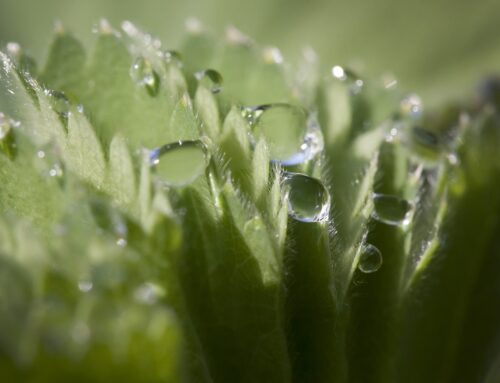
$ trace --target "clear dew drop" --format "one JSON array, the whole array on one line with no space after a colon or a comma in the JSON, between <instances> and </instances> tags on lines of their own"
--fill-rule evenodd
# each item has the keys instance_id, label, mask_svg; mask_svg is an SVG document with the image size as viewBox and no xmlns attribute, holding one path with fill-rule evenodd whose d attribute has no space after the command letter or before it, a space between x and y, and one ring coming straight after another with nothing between
<instances>
[{"instance_id":1,"label":"clear dew drop","mask_svg":"<svg viewBox=\"0 0 500 383\"><path fill-rule=\"evenodd\" d=\"M78 282L78 288L81 292L86 293L91 291L93 287L93 282L89 280L82 280Z\"/></svg>"},{"instance_id":2,"label":"clear dew drop","mask_svg":"<svg viewBox=\"0 0 500 383\"><path fill-rule=\"evenodd\" d=\"M173 50L163 50L165 51L161 51L161 57L166 64L169 65L174 65L178 67L182 67L182 58L181 54L177 51Z\"/></svg>"},{"instance_id":3,"label":"clear dew drop","mask_svg":"<svg viewBox=\"0 0 500 383\"><path fill-rule=\"evenodd\" d=\"M443 146L440 137L435 133L419 126L414 126L410 129L409 136L409 145L412 153L422 161L431 163L435 163L441 157Z\"/></svg>"},{"instance_id":4,"label":"clear dew drop","mask_svg":"<svg viewBox=\"0 0 500 383\"><path fill-rule=\"evenodd\" d=\"M346 68L339 65L334 65L331 70L332 75L335 79L345 83L349 88L350 93L353 95L357 94L361 91L364 86L364 81L357 76L354 72Z\"/></svg>"},{"instance_id":5,"label":"clear dew drop","mask_svg":"<svg viewBox=\"0 0 500 383\"><path fill-rule=\"evenodd\" d=\"M116 242L117 246L123 248L127 246L127 240L124 238L121 237L116 240Z\"/></svg>"},{"instance_id":6,"label":"clear dew drop","mask_svg":"<svg viewBox=\"0 0 500 383\"><path fill-rule=\"evenodd\" d=\"M278 103L251 107L244 107L241 112L252 128L253 134L256 138L264 137L269 146L271 158L274 161L286 166L291 166L306 162L317 156L323 149L324 144L322 134L316 118L314 114L308 115L303 108L289 104L283 103Z\"/></svg>"},{"instance_id":7,"label":"clear dew drop","mask_svg":"<svg viewBox=\"0 0 500 383\"><path fill-rule=\"evenodd\" d=\"M382 265L383 261L382 254L378 248L370 244L366 244L362 246L360 257L359 256L358 268L361 272L366 273L372 273L378 271Z\"/></svg>"},{"instance_id":8,"label":"clear dew drop","mask_svg":"<svg viewBox=\"0 0 500 383\"><path fill-rule=\"evenodd\" d=\"M297 220L303 222L319 222L327 220L330 207L330 196L326 188L321 181L303 174L295 173L286 173L282 182L285 199L288 205L289 216Z\"/></svg>"},{"instance_id":9,"label":"clear dew drop","mask_svg":"<svg viewBox=\"0 0 500 383\"><path fill-rule=\"evenodd\" d=\"M45 89L44 93L49 99L51 107L63 120L67 120L70 112L70 102L66 96L63 92L47 89Z\"/></svg>"},{"instance_id":10,"label":"clear dew drop","mask_svg":"<svg viewBox=\"0 0 500 383\"><path fill-rule=\"evenodd\" d=\"M151 305L157 303L159 299L165 296L166 292L162 287L152 282L147 282L140 285L135 289L133 293L134 299L143 304Z\"/></svg>"},{"instance_id":11,"label":"clear dew drop","mask_svg":"<svg viewBox=\"0 0 500 383\"><path fill-rule=\"evenodd\" d=\"M167 144L150 152L150 163L156 174L164 185L176 187L184 186L192 182L197 178L204 173L209 161L209 157L205 145L199 140L188 140L184 141L179 141Z\"/></svg>"},{"instance_id":12,"label":"clear dew drop","mask_svg":"<svg viewBox=\"0 0 500 383\"><path fill-rule=\"evenodd\" d=\"M49 176L55 178L61 178L64 176L64 172L62 164L58 163L54 163L48 172Z\"/></svg>"},{"instance_id":13,"label":"clear dew drop","mask_svg":"<svg viewBox=\"0 0 500 383\"><path fill-rule=\"evenodd\" d=\"M157 94L159 90L159 86L160 80L158 75L153 68L152 64L142 56L135 59L130 69L130 75L133 81L139 86L144 87L151 96L153 96Z\"/></svg>"},{"instance_id":14,"label":"clear dew drop","mask_svg":"<svg viewBox=\"0 0 500 383\"><path fill-rule=\"evenodd\" d=\"M400 103L400 110L402 115L407 117L414 118L418 118L422 116L423 110L423 106L421 98L417 94L412 93L403 98Z\"/></svg>"},{"instance_id":15,"label":"clear dew drop","mask_svg":"<svg viewBox=\"0 0 500 383\"><path fill-rule=\"evenodd\" d=\"M381 194L375 193L373 196L374 210L372 214L373 218L383 223L395 226L408 223L410 213L412 208L412 204L406 200L393 195Z\"/></svg>"},{"instance_id":16,"label":"clear dew drop","mask_svg":"<svg viewBox=\"0 0 500 383\"><path fill-rule=\"evenodd\" d=\"M206 69L196 72L194 75L198 81L199 85L203 86L208 89L214 94L219 93L222 89L223 76L217 71L213 69Z\"/></svg>"},{"instance_id":17,"label":"clear dew drop","mask_svg":"<svg viewBox=\"0 0 500 383\"><path fill-rule=\"evenodd\" d=\"M0 112L0 151L10 159L13 159L15 156L17 151L17 147L14 133L13 128L19 126L19 123L12 120Z\"/></svg>"}]
</instances>

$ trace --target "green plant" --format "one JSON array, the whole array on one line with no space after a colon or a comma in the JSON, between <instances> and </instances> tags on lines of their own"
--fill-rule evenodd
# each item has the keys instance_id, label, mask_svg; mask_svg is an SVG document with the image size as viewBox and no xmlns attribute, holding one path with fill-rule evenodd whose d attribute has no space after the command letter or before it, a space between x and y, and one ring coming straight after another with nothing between
<instances>
[{"instance_id":1,"label":"green plant","mask_svg":"<svg viewBox=\"0 0 500 383\"><path fill-rule=\"evenodd\" d=\"M338 65L329 76L321 76L311 51L295 69L285 66L277 49L260 47L232 28L223 42L194 26L177 52L163 50L159 41L125 21L121 34L102 21L91 57L74 37L59 26L46 65L42 70L14 43L0 57L0 285L0 374L3 381L64 381L281 382L497 382L499 378L499 297L500 128L493 94L486 92L476 107L451 107L435 113L424 113L416 95L403 97L392 81L381 82L364 80Z\"/></svg>"}]
</instances>

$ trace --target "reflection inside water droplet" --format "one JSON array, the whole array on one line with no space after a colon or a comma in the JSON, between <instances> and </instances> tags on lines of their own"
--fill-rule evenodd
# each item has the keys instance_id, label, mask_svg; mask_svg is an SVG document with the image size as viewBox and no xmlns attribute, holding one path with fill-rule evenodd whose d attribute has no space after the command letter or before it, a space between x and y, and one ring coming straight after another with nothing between
<instances>
[{"instance_id":1,"label":"reflection inside water droplet","mask_svg":"<svg viewBox=\"0 0 500 383\"><path fill-rule=\"evenodd\" d=\"M361 253L359 259L358 266L359 270L365 273L371 273L375 272L380 269L383 262L382 254L378 248L370 244L366 244L362 246Z\"/></svg>"},{"instance_id":2,"label":"reflection inside water droplet","mask_svg":"<svg viewBox=\"0 0 500 383\"><path fill-rule=\"evenodd\" d=\"M330 207L330 196L326 188L321 181L303 174L295 173L285 173L284 178L282 183L285 199L288 205L289 215L298 221L307 222L319 222L327 220Z\"/></svg>"},{"instance_id":3,"label":"reflection inside water droplet","mask_svg":"<svg viewBox=\"0 0 500 383\"><path fill-rule=\"evenodd\" d=\"M323 149L323 137L318 123L314 114L308 115L303 108L289 104L284 103L270 104L253 107L243 107L242 114L251 126L253 133L256 138L264 137L269 146L271 159L286 166L296 165L310 160L317 156Z\"/></svg>"},{"instance_id":4,"label":"reflection inside water droplet","mask_svg":"<svg viewBox=\"0 0 500 383\"><path fill-rule=\"evenodd\" d=\"M159 90L159 85L160 79L158 75L154 70L152 64L147 60L143 57L138 57L133 63L130 69L130 75L133 81L138 85L143 87L147 90L149 94L153 96L157 94Z\"/></svg>"},{"instance_id":5,"label":"reflection inside water droplet","mask_svg":"<svg viewBox=\"0 0 500 383\"><path fill-rule=\"evenodd\" d=\"M406 200L393 195L379 194L373 194L374 210L372 214L373 218L383 223L391 225L396 225L407 224L409 221L409 217L412 208L412 204Z\"/></svg>"},{"instance_id":6,"label":"reflection inside water droplet","mask_svg":"<svg viewBox=\"0 0 500 383\"><path fill-rule=\"evenodd\" d=\"M190 140L170 143L159 148L155 149L150 152L150 163L161 182L167 186L184 186L190 183L203 174L208 165L209 157L205 145L199 140L190 141Z\"/></svg>"},{"instance_id":7,"label":"reflection inside water droplet","mask_svg":"<svg viewBox=\"0 0 500 383\"><path fill-rule=\"evenodd\" d=\"M208 89L213 93L219 93L222 89L222 85L223 79L220 73L213 69L208 69L199 71L194 74L195 77L198 81L199 85L203 86Z\"/></svg>"}]
</instances>

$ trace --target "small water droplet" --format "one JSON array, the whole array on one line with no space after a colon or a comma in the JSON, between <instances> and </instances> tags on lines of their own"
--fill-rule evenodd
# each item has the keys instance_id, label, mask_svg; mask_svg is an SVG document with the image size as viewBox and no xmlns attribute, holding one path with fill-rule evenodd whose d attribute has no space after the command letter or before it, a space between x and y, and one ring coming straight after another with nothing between
<instances>
[{"instance_id":1,"label":"small water droplet","mask_svg":"<svg viewBox=\"0 0 500 383\"><path fill-rule=\"evenodd\" d=\"M156 303L161 298L166 294L165 290L160 286L154 283L150 282L146 282L137 287L134 292L134 298L141 303L151 305Z\"/></svg>"},{"instance_id":2,"label":"small water droplet","mask_svg":"<svg viewBox=\"0 0 500 383\"><path fill-rule=\"evenodd\" d=\"M0 151L4 153L9 159L13 159L15 157L17 150L17 146L14 133L13 128L18 126L20 124L10 119L2 113L0 111Z\"/></svg>"},{"instance_id":3,"label":"small water droplet","mask_svg":"<svg viewBox=\"0 0 500 383\"><path fill-rule=\"evenodd\" d=\"M127 240L124 238L118 238L116 242L117 246L121 247L123 248L127 246Z\"/></svg>"},{"instance_id":4,"label":"small water droplet","mask_svg":"<svg viewBox=\"0 0 500 383\"><path fill-rule=\"evenodd\" d=\"M452 153L451 153L447 155L447 159L450 165L454 166L459 164L459 160L456 154Z\"/></svg>"},{"instance_id":5,"label":"small water droplet","mask_svg":"<svg viewBox=\"0 0 500 383\"><path fill-rule=\"evenodd\" d=\"M178 51L172 50L166 50L161 52L161 56L165 63L169 65L174 65L178 67L182 67L182 56Z\"/></svg>"},{"instance_id":6,"label":"small water droplet","mask_svg":"<svg viewBox=\"0 0 500 383\"><path fill-rule=\"evenodd\" d=\"M359 270L365 273L371 273L375 272L381 268L383 261L382 254L378 248L370 244L366 244L362 246L362 247L358 265Z\"/></svg>"},{"instance_id":7,"label":"small water droplet","mask_svg":"<svg viewBox=\"0 0 500 383\"><path fill-rule=\"evenodd\" d=\"M150 152L150 162L155 172L163 183L167 186L184 186L190 183L203 174L208 165L209 157L206 147L200 140L187 141L180 141L167 144Z\"/></svg>"},{"instance_id":8,"label":"small water droplet","mask_svg":"<svg viewBox=\"0 0 500 383\"><path fill-rule=\"evenodd\" d=\"M70 111L70 102L66 96L63 92L47 89L45 89L44 93L49 99L50 104L52 109L66 122L68 118Z\"/></svg>"},{"instance_id":9,"label":"small water droplet","mask_svg":"<svg viewBox=\"0 0 500 383\"><path fill-rule=\"evenodd\" d=\"M21 48L20 44L16 42L8 42L6 46L7 53L12 57L14 58L18 58L21 54L22 51Z\"/></svg>"},{"instance_id":10,"label":"small water droplet","mask_svg":"<svg viewBox=\"0 0 500 383\"><path fill-rule=\"evenodd\" d=\"M401 125L397 123L390 129L390 130L385 139L385 141L390 143L398 140L398 137L401 129Z\"/></svg>"},{"instance_id":11,"label":"small water droplet","mask_svg":"<svg viewBox=\"0 0 500 383\"><path fill-rule=\"evenodd\" d=\"M284 60L281 52L278 48L274 47L268 47L263 50L262 55L264 62L270 64L275 64L279 65L283 64Z\"/></svg>"},{"instance_id":12,"label":"small water droplet","mask_svg":"<svg viewBox=\"0 0 500 383\"><path fill-rule=\"evenodd\" d=\"M235 45L239 45L248 46L252 45L253 43L252 39L246 35L234 26L228 26L226 29L226 40L230 43Z\"/></svg>"},{"instance_id":13,"label":"small water droplet","mask_svg":"<svg viewBox=\"0 0 500 383\"><path fill-rule=\"evenodd\" d=\"M58 163L56 163L52 165L52 166L49 170L49 176L51 177L58 178L62 178L64 174L64 172L62 164Z\"/></svg>"},{"instance_id":14,"label":"small water droplet","mask_svg":"<svg viewBox=\"0 0 500 383\"><path fill-rule=\"evenodd\" d=\"M354 72L346 68L339 65L332 66L331 72L333 77L338 80L343 82L350 87L349 88L350 93L354 95L360 92L364 85L364 81L357 76Z\"/></svg>"},{"instance_id":15,"label":"small water droplet","mask_svg":"<svg viewBox=\"0 0 500 383\"><path fill-rule=\"evenodd\" d=\"M130 75L133 81L138 85L144 87L151 96L158 94L160 79L158 75L154 69L151 63L143 57L138 57L133 63L130 69Z\"/></svg>"},{"instance_id":16,"label":"small water droplet","mask_svg":"<svg viewBox=\"0 0 500 383\"><path fill-rule=\"evenodd\" d=\"M278 103L249 107L243 107L242 114L251 126L253 133L256 137L264 137L269 146L271 159L286 166L296 165L310 160L323 150L324 143L322 134L314 114L308 114L303 108L289 104L283 103Z\"/></svg>"},{"instance_id":17,"label":"small water droplet","mask_svg":"<svg viewBox=\"0 0 500 383\"><path fill-rule=\"evenodd\" d=\"M192 34L199 34L203 32L203 25L199 19L194 17L190 17L186 19L185 23L185 27L188 32Z\"/></svg>"},{"instance_id":18,"label":"small water droplet","mask_svg":"<svg viewBox=\"0 0 500 383\"><path fill-rule=\"evenodd\" d=\"M412 208L412 204L406 200L393 195L381 194L373 193L374 210L372 214L373 218L383 223L391 225L399 225L408 223L410 213Z\"/></svg>"},{"instance_id":19,"label":"small water droplet","mask_svg":"<svg viewBox=\"0 0 500 383\"><path fill-rule=\"evenodd\" d=\"M208 69L199 71L194 74L195 77L198 81L199 85L203 86L208 89L214 94L219 93L222 89L222 85L223 79L220 73L213 69Z\"/></svg>"},{"instance_id":20,"label":"small water droplet","mask_svg":"<svg viewBox=\"0 0 500 383\"><path fill-rule=\"evenodd\" d=\"M93 287L93 282L89 280L82 280L78 282L78 289L82 292L86 293L91 291Z\"/></svg>"},{"instance_id":21,"label":"small water droplet","mask_svg":"<svg viewBox=\"0 0 500 383\"><path fill-rule=\"evenodd\" d=\"M285 173L282 183L285 199L288 205L289 215L298 221L307 222L319 222L327 220L330 207L330 196L326 188L321 181L303 174L295 173Z\"/></svg>"},{"instance_id":22,"label":"small water droplet","mask_svg":"<svg viewBox=\"0 0 500 383\"><path fill-rule=\"evenodd\" d=\"M415 94L409 94L401 100L400 105L400 110L403 116L407 116L415 119L421 117L423 110L423 106L421 98Z\"/></svg>"}]
</instances>

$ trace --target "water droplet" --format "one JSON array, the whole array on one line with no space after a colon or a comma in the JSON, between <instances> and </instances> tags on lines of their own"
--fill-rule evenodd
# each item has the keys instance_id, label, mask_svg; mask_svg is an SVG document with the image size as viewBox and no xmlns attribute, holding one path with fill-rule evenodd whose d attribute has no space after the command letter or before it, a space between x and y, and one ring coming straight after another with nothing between
<instances>
[{"instance_id":1,"label":"water droplet","mask_svg":"<svg viewBox=\"0 0 500 383\"><path fill-rule=\"evenodd\" d=\"M286 173L282 182L285 199L288 205L289 215L298 221L307 222L318 222L325 221L328 217L330 206L330 196L326 188L321 181L303 174L295 173Z\"/></svg>"},{"instance_id":2,"label":"water droplet","mask_svg":"<svg viewBox=\"0 0 500 383\"><path fill-rule=\"evenodd\" d=\"M227 41L232 44L237 45L249 46L253 44L253 42L250 37L249 37L242 32L240 30L233 26L228 26L226 29L226 33L225 33Z\"/></svg>"},{"instance_id":3,"label":"water droplet","mask_svg":"<svg viewBox=\"0 0 500 383\"><path fill-rule=\"evenodd\" d=\"M151 96L153 96L157 94L159 90L159 86L160 80L158 74L155 72L151 63L143 57L138 57L133 63L130 69L130 75L133 81L138 85L144 87Z\"/></svg>"},{"instance_id":4,"label":"water droplet","mask_svg":"<svg viewBox=\"0 0 500 383\"><path fill-rule=\"evenodd\" d=\"M403 116L407 116L413 118L417 118L421 117L423 110L423 106L421 98L415 94L409 94L401 100L400 105L400 110Z\"/></svg>"},{"instance_id":5,"label":"water droplet","mask_svg":"<svg viewBox=\"0 0 500 383\"><path fill-rule=\"evenodd\" d=\"M408 223L410 213L412 208L412 204L406 200L393 195L379 194L373 194L374 210L372 214L373 218L383 223L391 225L399 225Z\"/></svg>"},{"instance_id":6,"label":"water droplet","mask_svg":"<svg viewBox=\"0 0 500 383\"><path fill-rule=\"evenodd\" d=\"M180 141L167 144L150 152L150 163L158 176L165 185L170 186L184 186L190 183L203 174L208 165L209 157L205 145L198 139L193 141Z\"/></svg>"},{"instance_id":7,"label":"water droplet","mask_svg":"<svg viewBox=\"0 0 500 383\"><path fill-rule=\"evenodd\" d=\"M203 25L200 20L194 17L190 17L185 20L185 27L188 32L192 34L199 34L203 32Z\"/></svg>"},{"instance_id":8,"label":"water droplet","mask_svg":"<svg viewBox=\"0 0 500 383\"><path fill-rule=\"evenodd\" d=\"M49 170L49 176L51 177L58 178L62 178L64 174L63 166L59 163L56 163L52 165L52 166Z\"/></svg>"},{"instance_id":9,"label":"water droplet","mask_svg":"<svg viewBox=\"0 0 500 383\"><path fill-rule=\"evenodd\" d=\"M349 90L351 94L358 94L364 86L364 81L362 80L352 71L339 65L332 66L331 72L333 77L338 80L345 82L345 84L349 86Z\"/></svg>"},{"instance_id":10,"label":"water droplet","mask_svg":"<svg viewBox=\"0 0 500 383\"><path fill-rule=\"evenodd\" d=\"M199 85L203 86L208 89L213 93L219 93L222 89L222 85L223 79L220 73L213 69L208 69L199 71L194 74L195 77L198 81Z\"/></svg>"},{"instance_id":11,"label":"water droplet","mask_svg":"<svg viewBox=\"0 0 500 383\"><path fill-rule=\"evenodd\" d=\"M124 238L118 238L116 242L117 246L122 247L122 248L126 247L127 243L127 240Z\"/></svg>"},{"instance_id":12,"label":"water droplet","mask_svg":"<svg viewBox=\"0 0 500 383\"><path fill-rule=\"evenodd\" d=\"M268 144L272 160L280 163L286 166L296 165L313 159L316 155L322 151L324 145L322 134L314 114L308 115L306 111L300 107L284 103L279 103L250 107L244 107L242 113L252 128L253 134L257 137L263 136Z\"/></svg>"},{"instance_id":13,"label":"water droplet","mask_svg":"<svg viewBox=\"0 0 500 383\"><path fill-rule=\"evenodd\" d=\"M442 146L440 137L435 133L419 126L413 126L410 131L409 145L413 153L421 160L428 162L434 163L440 158L442 150Z\"/></svg>"},{"instance_id":14,"label":"water droplet","mask_svg":"<svg viewBox=\"0 0 500 383\"><path fill-rule=\"evenodd\" d=\"M161 286L151 282L146 282L137 287L134 292L134 298L138 301L142 303L150 305L154 304L167 293L165 291Z\"/></svg>"},{"instance_id":15,"label":"water droplet","mask_svg":"<svg viewBox=\"0 0 500 383\"><path fill-rule=\"evenodd\" d=\"M165 63L169 65L173 64L174 65L178 67L182 67L182 58L181 54L177 51L173 50L166 50L161 52L161 56Z\"/></svg>"},{"instance_id":16,"label":"water droplet","mask_svg":"<svg viewBox=\"0 0 500 383\"><path fill-rule=\"evenodd\" d=\"M66 96L63 92L47 89L45 89L44 93L49 99L50 104L52 109L65 121L67 121L69 115L70 109L70 102Z\"/></svg>"},{"instance_id":17,"label":"water droplet","mask_svg":"<svg viewBox=\"0 0 500 383\"><path fill-rule=\"evenodd\" d=\"M359 270L365 273L371 273L375 272L380 269L383 262L382 254L378 248L370 244L366 244L362 246L362 247L358 265Z\"/></svg>"},{"instance_id":18,"label":"water droplet","mask_svg":"<svg viewBox=\"0 0 500 383\"><path fill-rule=\"evenodd\" d=\"M262 54L264 62L270 64L275 64L280 65L281 63L282 65L284 60L281 52L278 48L274 47L269 47L264 49Z\"/></svg>"},{"instance_id":19,"label":"water droplet","mask_svg":"<svg viewBox=\"0 0 500 383\"><path fill-rule=\"evenodd\" d=\"M89 280L82 280L78 282L78 289L82 292L86 293L91 291L93 287L93 282Z\"/></svg>"},{"instance_id":20,"label":"water droplet","mask_svg":"<svg viewBox=\"0 0 500 383\"><path fill-rule=\"evenodd\" d=\"M9 159L13 159L17 151L17 146L15 141L15 137L14 133L13 128L19 126L19 123L14 121L10 119L0 112L0 149Z\"/></svg>"}]
</instances>

